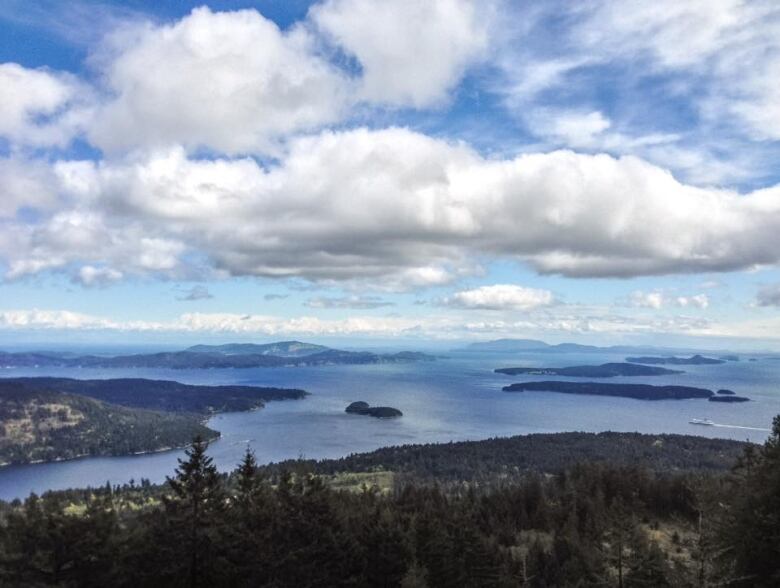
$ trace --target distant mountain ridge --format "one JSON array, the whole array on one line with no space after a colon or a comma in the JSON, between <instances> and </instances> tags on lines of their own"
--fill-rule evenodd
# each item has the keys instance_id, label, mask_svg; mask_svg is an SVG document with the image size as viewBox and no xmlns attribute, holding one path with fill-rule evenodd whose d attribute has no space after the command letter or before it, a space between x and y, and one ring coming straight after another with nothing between
<instances>
[{"instance_id":1,"label":"distant mountain ridge","mask_svg":"<svg viewBox=\"0 0 780 588\"><path fill-rule=\"evenodd\" d=\"M285 341L267 344L249 344L197 345L180 351L110 356L87 355L73 356L47 352L29 352L9 353L0 351L0 367L69 367L92 368L158 368L181 369L231 368L286 367L344 364L360 365L365 364L394 363L436 360L434 356L419 352L405 351L389 354L381 354L365 351L347 351L296 341Z\"/></svg>"},{"instance_id":2,"label":"distant mountain ridge","mask_svg":"<svg viewBox=\"0 0 780 588\"><path fill-rule=\"evenodd\" d=\"M668 354L683 353L691 350L683 350L670 348L641 345L634 346L630 345L616 345L604 347L571 343L549 344L541 340L504 338L490 341L471 343L456 351L486 352L505 353L528 352L571 353L611 352L616 353L664 353Z\"/></svg>"},{"instance_id":3,"label":"distant mountain ridge","mask_svg":"<svg viewBox=\"0 0 780 588\"><path fill-rule=\"evenodd\" d=\"M302 357L330 350L331 349L325 346L297 341L284 341L274 343L264 344L242 343L235 343L219 345L206 345L202 344L193 346L183 350L187 352L208 353L221 353L227 355L270 355L278 357Z\"/></svg>"}]
</instances>

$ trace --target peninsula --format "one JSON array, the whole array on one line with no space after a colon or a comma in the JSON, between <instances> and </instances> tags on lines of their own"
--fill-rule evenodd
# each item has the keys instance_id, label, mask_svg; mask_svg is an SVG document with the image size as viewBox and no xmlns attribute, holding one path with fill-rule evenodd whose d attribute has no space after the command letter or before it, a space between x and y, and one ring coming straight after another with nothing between
<instances>
[{"instance_id":1,"label":"peninsula","mask_svg":"<svg viewBox=\"0 0 780 588\"><path fill-rule=\"evenodd\" d=\"M304 390L245 386L194 386L171 381L135 379L81 380L48 377L44 378L0 378L0 465L63 460L86 456L115 456L162 451L188 445L196 435L208 440L219 438L219 432L206 426L205 421L211 415L218 412L255 410L263 407L267 401L304 398L307 394Z\"/></svg>"}]
</instances>

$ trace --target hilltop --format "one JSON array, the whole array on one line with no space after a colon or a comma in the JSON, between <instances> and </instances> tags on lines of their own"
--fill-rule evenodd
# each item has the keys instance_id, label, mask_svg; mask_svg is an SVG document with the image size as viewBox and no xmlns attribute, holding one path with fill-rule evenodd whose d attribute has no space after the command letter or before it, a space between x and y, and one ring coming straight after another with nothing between
<instances>
[{"instance_id":1,"label":"hilltop","mask_svg":"<svg viewBox=\"0 0 780 588\"><path fill-rule=\"evenodd\" d=\"M364 351L348 351L295 341L287 341L267 344L251 344L198 345L179 351L109 356L86 355L74 356L45 351L9 353L0 351L0 367L65 367L88 368L152 368L185 369L229 368L289 367L343 364L375 364L436 360L434 356L419 352L404 351L390 354L381 354Z\"/></svg>"}]
</instances>

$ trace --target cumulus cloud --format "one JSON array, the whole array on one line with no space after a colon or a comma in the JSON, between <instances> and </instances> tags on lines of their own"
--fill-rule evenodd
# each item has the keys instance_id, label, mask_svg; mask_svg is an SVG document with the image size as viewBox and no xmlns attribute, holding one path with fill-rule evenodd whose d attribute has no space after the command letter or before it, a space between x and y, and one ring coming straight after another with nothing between
<instances>
[{"instance_id":1,"label":"cumulus cloud","mask_svg":"<svg viewBox=\"0 0 780 588\"><path fill-rule=\"evenodd\" d=\"M639 308L649 308L658 310L665 307L672 306L682 308L693 308L704 309L708 308L710 303L709 298L706 294L686 295L687 296L673 295L660 291L645 292L641 291L633 291L629 298L630 305Z\"/></svg>"},{"instance_id":2,"label":"cumulus cloud","mask_svg":"<svg viewBox=\"0 0 780 588\"><path fill-rule=\"evenodd\" d=\"M528 310L551 305L554 301L553 293L547 290L530 288L508 284L499 284L495 285L484 286L473 289L458 291L443 300L444 304L456 307L470 309L503 310Z\"/></svg>"},{"instance_id":3,"label":"cumulus cloud","mask_svg":"<svg viewBox=\"0 0 780 588\"><path fill-rule=\"evenodd\" d=\"M21 209L26 209L30 211L47 211L59 205L58 191L59 187L57 179L51 167L46 163L17 156L10 156L5 158L0 158L0 207L0 221L4 218L14 218Z\"/></svg>"},{"instance_id":4,"label":"cumulus cloud","mask_svg":"<svg viewBox=\"0 0 780 588\"><path fill-rule=\"evenodd\" d=\"M202 6L175 24L156 26L148 24L122 28L112 38L98 59L111 96L101 108L90 130L89 137L99 147L111 151L179 144L192 148L203 146L227 153L262 152L272 150L275 141L292 132L313 128L338 120L348 102L350 83L336 68L317 54L309 34L299 25L285 32L255 10L216 13Z\"/></svg>"},{"instance_id":5,"label":"cumulus cloud","mask_svg":"<svg viewBox=\"0 0 780 588\"><path fill-rule=\"evenodd\" d=\"M398 0L391 2L380 0L328 0L311 8L310 17L319 29L335 43L357 59L361 67L360 84L361 98L371 102L403 106L427 107L443 101L461 78L469 66L484 56L488 47L490 26L493 18L494 2L475 2L471 0Z\"/></svg>"},{"instance_id":6,"label":"cumulus cloud","mask_svg":"<svg viewBox=\"0 0 780 588\"><path fill-rule=\"evenodd\" d=\"M263 298L266 301L270 301L281 300L285 299L289 297L289 294L282 294L270 293L264 295Z\"/></svg>"},{"instance_id":7,"label":"cumulus cloud","mask_svg":"<svg viewBox=\"0 0 780 588\"><path fill-rule=\"evenodd\" d=\"M780 227L780 188L775 187L744 194L726 190L697 188L677 181L671 174L638 158L578 154L566 151L522 155L506 159L486 159L464 144L446 142L401 128L374 131L365 129L321 133L292 140L279 163L263 166L252 159L190 159L181 148L102 163L55 166L63 195L74 205L37 224L12 226L7 234L18 233L0 248L13 277L79 262L113 267L127 273L145 272L171 276L184 274L194 255L219 275L282 277L337 281L361 280L376 287L396 288L441 285L475 271L476 259L487 256L525 261L539 271L575 277L647 275L744 269L779 262L774 239Z\"/></svg>"},{"instance_id":8,"label":"cumulus cloud","mask_svg":"<svg viewBox=\"0 0 780 588\"><path fill-rule=\"evenodd\" d=\"M80 268L74 277L74 281L82 285L89 287L95 286L102 287L106 286L123 278L122 272L109 267L98 267L87 265Z\"/></svg>"},{"instance_id":9,"label":"cumulus cloud","mask_svg":"<svg viewBox=\"0 0 780 588\"><path fill-rule=\"evenodd\" d=\"M344 309L371 309L390 306L394 306L394 303L384 300L380 297L374 296L346 296L344 297L318 297L312 298L306 301L305 306L312 308L318 308L331 309L335 308Z\"/></svg>"},{"instance_id":10,"label":"cumulus cloud","mask_svg":"<svg viewBox=\"0 0 780 588\"><path fill-rule=\"evenodd\" d=\"M0 137L4 137L13 145L18 145L38 147L67 145L85 122L88 110L87 103L90 93L87 87L70 74L42 69L29 69L15 63L0 63Z\"/></svg>"}]
</instances>

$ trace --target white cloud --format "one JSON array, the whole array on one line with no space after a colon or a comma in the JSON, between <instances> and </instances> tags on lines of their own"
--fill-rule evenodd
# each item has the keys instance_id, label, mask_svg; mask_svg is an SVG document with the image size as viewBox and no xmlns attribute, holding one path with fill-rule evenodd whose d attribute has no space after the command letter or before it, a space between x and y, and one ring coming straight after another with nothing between
<instances>
[{"instance_id":1,"label":"white cloud","mask_svg":"<svg viewBox=\"0 0 780 588\"><path fill-rule=\"evenodd\" d=\"M701 294L681 296L676 296L660 291L647 292L639 291L633 291L629 297L630 305L639 308L649 308L658 310L665 307L672 306L683 308L693 308L704 309L708 308L710 303L709 298L706 294Z\"/></svg>"},{"instance_id":2,"label":"white cloud","mask_svg":"<svg viewBox=\"0 0 780 588\"><path fill-rule=\"evenodd\" d=\"M674 300L679 307L692 307L702 309L708 308L709 304L709 297L705 294L696 294L698 295L686 296L679 296Z\"/></svg>"},{"instance_id":3,"label":"white cloud","mask_svg":"<svg viewBox=\"0 0 780 588\"><path fill-rule=\"evenodd\" d=\"M663 294L660 292L650 292L648 293L640 291L636 291L631 294L630 299L632 306L640 308L646 308L659 309L663 307L665 299Z\"/></svg>"},{"instance_id":4,"label":"white cloud","mask_svg":"<svg viewBox=\"0 0 780 588\"><path fill-rule=\"evenodd\" d=\"M649 3L636 0L628 2L611 0L599 3L576 34L585 47L606 58L647 58L657 69L684 72L701 76L694 91L705 116L715 120L734 115L740 118L754 138L774 140L780 138L780 89L772 81L780 72L780 8L775 2L765 1L746 2L742 0L697 0L684 2L665 0Z\"/></svg>"},{"instance_id":5,"label":"white cloud","mask_svg":"<svg viewBox=\"0 0 780 588\"><path fill-rule=\"evenodd\" d=\"M75 281L87 287L94 286L106 286L123 278L122 272L109 267L97 267L89 265L85 265L79 269L75 277Z\"/></svg>"},{"instance_id":6,"label":"white cloud","mask_svg":"<svg viewBox=\"0 0 780 588\"><path fill-rule=\"evenodd\" d=\"M484 286L473 289L458 291L442 301L445 305L469 309L506 310L528 310L551 305L555 301L551 291L531 288L508 284L498 284L496 285Z\"/></svg>"},{"instance_id":7,"label":"white cloud","mask_svg":"<svg viewBox=\"0 0 780 588\"><path fill-rule=\"evenodd\" d=\"M361 97L370 102L404 106L427 107L442 102L464 74L468 67L484 56L487 50L494 3L468 0L395 0L391 2L380 0L328 0L310 9L310 17L319 29L344 50L357 58L361 66Z\"/></svg>"},{"instance_id":8,"label":"white cloud","mask_svg":"<svg viewBox=\"0 0 780 588\"><path fill-rule=\"evenodd\" d=\"M15 63L0 63L0 137L4 137L13 145L40 147L45 146L66 146L84 123L88 110L86 103L89 96L88 89L69 74L41 69L29 69Z\"/></svg>"},{"instance_id":9,"label":"white cloud","mask_svg":"<svg viewBox=\"0 0 780 588\"><path fill-rule=\"evenodd\" d=\"M319 281L357 281L376 288L393 289L441 285L474 271L481 257L514 259L532 264L540 272L573 276L627 276L736 270L777 263L776 233L780 230L780 186L741 195L733 191L697 188L677 181L670 173L637 158L577 154L567 151L523 155L508 159L485 159L463 144L449 143L403 129L358 130L324 133L292 140L279 163L265 167L250 159L192 160L180 148L97 164L55 165L63 194L72 205L38 224L10 224L0 249L13 277L74 264L106 265L128 274L148 272L171 276L190 273L193 260L220 274L302 278Z\"/></svg>"},{"instance_id":10,"label":"white cloud","mask_svg":"<svg viewBox=\"0 0 780 588\"><path fill-rule=\"evenodd\" d=\"M48 210L55 207L59 202L57 191L58 187L57 179L50 166L45 163L16 156L5 157L0 159L0 218L14 218L20 209L26 209L40 211Z\"/></svg>"},{"instance_id":11,"label":"white cloud","mask_svg":"<svg viewBox=\"0 0 780 588\"><path fill-rule=\"evenodd\" d=\"M338 70L316 54L310 35L300 25L284 32L254 9L217 14L202 6L175 24L160 26L136 25L119 30L98 60L111 96L100 110L89 134L95 145L110 151L178 144L193 148L204 146L226 153L266 152L274 149L275 142L292 132L314 128L340 119L350 94L350 84Z\"/></svg>"},{"instance_id":12,"label":"white cloud","mask_svg":"<svg viewBox=\"0 0 780 588\"><path fill-rule=\"evenodd\" d=\"M461 317L443 316L410 317L388 316L356 316L343 319L325 319L309 316L286 318L277 316L227 313L186 313L167 321L120 320L64 310L32 310L0 310L0 329L16 332L31 330L103 330L123 332L153 332L253 334L271 337L294 336L394 336L451 339L488 335L511 336L530 333L566 335L577 334L599 334L674 333L705 332L719 327L707 321L682 317L670 317L649 319L569 309L563 313L539 316L529 315L521 320L484 320L464 321Z\"/></svg>"},{"instance_id":13,"label":"white cloud","mask_svg":"<svg viewBox=\"0 0 780 588\"><path fill-rule=\"evenodd\" d=\"M596 136L604 133L611 125L611 121L599 111L585 112L554 110L540 109L533 113L530 120L532 126L537 134L549 137L557 142L574 147L592 146L596 140Z\"/></svg>"}]
</instances>

